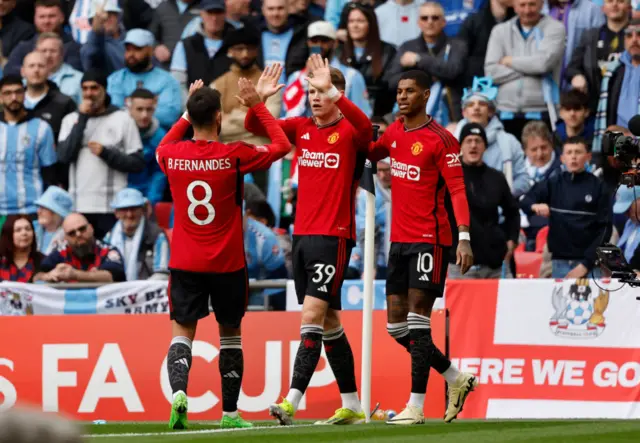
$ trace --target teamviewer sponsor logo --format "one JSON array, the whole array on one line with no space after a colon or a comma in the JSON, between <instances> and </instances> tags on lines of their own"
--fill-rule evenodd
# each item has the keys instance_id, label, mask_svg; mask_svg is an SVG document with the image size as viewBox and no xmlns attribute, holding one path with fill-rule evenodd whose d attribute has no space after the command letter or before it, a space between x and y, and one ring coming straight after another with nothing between
<instances>
[{"instance_id":1,"label":"teamviewer sponsor logo","mask_svg":"<svg viewBox=\"0 0 640 443\"><path fill-rule=\"evenodd\" d=\"M391 169L392 176L405 179L405 178L412 181L420 181L420 167L413 165L409 165L392 159L392 171Z\"/></svg>"},{"instance_id":2,"label":"teamviewer sponsor logo","mask_svg":"<svg viewBox=\"0 0 640 443\"><path fill-rule=\"evenodd\" d=\"M326 153L324 158L325 160L325 165L323 165L327 168L337 168L339 164L339 154L333 153Z\"/></svg>"},{"instance_id":3,"label":"teamviewer sponsor logo","mask_svg":"<svg viewBox=\"0 0 640 443\"><path fill-rule=\"evenodd\" d=\"M331 153L313 152L306 149L302 149L302 154L298 160L298 166L301 167L324 168L335 169L339 167L340 155L336 153Z\"/></svg>"},{"instance_id":4,"label":"teamviewer sponsor logo","mask_svg":"<svg viewBox=\"0 0 640 443\"><path fill-rule=\"evenodd\" d=\"M419 181L420 179L420 168L416 166L409 165L408 167L407 176L408 179L414 181Z\"/></svg>"}]
</instances>

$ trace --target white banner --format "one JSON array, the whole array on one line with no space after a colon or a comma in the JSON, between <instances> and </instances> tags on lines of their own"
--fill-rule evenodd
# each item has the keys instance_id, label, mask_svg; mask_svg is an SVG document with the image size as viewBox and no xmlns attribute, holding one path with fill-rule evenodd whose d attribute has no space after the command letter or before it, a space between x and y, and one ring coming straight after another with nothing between
<instances>
[{"instance_id":1,"label":"white banner","mask_svg":"<svg viewBox=\"0 0 640 443\"><path fill-rule=\"evenodd\" d=\"M0 282L0 315L19 315L100 314L136 314L165 313L169 312L166 281L149 280L110 284L98 288L82 289L55 289L45 285L8 282Z\"/></svg>"}]
</instances>

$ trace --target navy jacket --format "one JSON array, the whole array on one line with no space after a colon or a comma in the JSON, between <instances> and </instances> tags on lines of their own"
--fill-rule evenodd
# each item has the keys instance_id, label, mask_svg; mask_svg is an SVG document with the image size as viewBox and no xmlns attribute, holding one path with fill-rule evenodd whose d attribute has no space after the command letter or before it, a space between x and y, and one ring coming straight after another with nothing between
<instances>
[{"instance_id":1,"label":"navy jacket","mask_svg":"<svg viewBox=\"0 0 640 443\"><path fill-rule=\"evenodd\" d=\"M533 213L530 206L537 203L546 203L550 209L548 244L549 249L555 259L577 260L589 269L593 267L596 257L595 249L610 238L611 217L610 213L611 205L610 196L601 180L589 172L584 172L573 174L565 171L537 184L521 200L520 205L523 211L529 216Z\"/></svg>"}]
</instances>

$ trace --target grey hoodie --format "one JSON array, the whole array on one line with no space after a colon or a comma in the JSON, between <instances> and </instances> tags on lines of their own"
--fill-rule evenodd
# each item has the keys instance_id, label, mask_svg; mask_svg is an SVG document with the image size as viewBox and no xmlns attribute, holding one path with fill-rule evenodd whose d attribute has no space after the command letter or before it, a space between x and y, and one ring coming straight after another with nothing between
<instances>
[{"instance_id":1,"label":"grey hoodie","mask_svg":"<svg viewBox=\"0 0 640 443\"><path fill-rule=\"evenodd\" d=\"M548 16L543 16L538 23L531 31L525 40L522 34L517 16L505 22L497 25L493 28L488 44L485 60L485 75L492 77L494 85L499 86L496 102L498 110L517 113L536 112L544 112L548 109L543 96L542 80L546 74L551 73L556 84L560 84L560 75L565 47L565 31L562 23ZM511 68L500 64L501 59L506 56L512 57Z\"/></svg>"}]
</instances>

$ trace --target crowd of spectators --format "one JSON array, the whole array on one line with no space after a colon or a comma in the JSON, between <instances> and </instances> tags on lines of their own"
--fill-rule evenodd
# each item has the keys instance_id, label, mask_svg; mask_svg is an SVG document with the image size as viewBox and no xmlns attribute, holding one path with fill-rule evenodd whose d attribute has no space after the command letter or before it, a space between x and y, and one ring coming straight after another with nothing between
<instances>
[{"instance_id":1,"label":"crowd of spectators","mask_svg":"<svg viewBox=\"0 0 640 443\"><path fill-rule=\"evenodd\" d=\"M449 278L506 278L520 276L513 258L518 251L543 251L542 276L583 278L594 271L595 247L610 238L621 245L628 260L640 269L638 189L616 191L620 166L601 154L602 135L609 129L629 135L629 120L640 111L640 0L503 0L447 1L399 0L0 0L0 224L0 279L18 281L116 281L166 278L172 225L158 226L154 207L172 197L154 156L158 143L183 111L189 83L199 79L222 93L222 141L266 142L248 132L244 125L245 110L235 99L239 77L257 81L265 65L283 63L283 93L266 104L274 117L310 116L306 95L307 58L318 52L346 76L346 93L383 131L395 118L395 89L401 73L412 68L425 71L433 79L427 113L458 137L471 212L471 236L476 262L470 273L463 277L452 262ZM266 171L245 177L245 247L250 279L287 278L291 273L291 236L296 204L296 159L292 153ZM392 163L387 159L379 162L376 181L376 275L384 279L389 243ZM356 217L358 237L347 275L359 279L362 272L365 197L358 195ZM282 290L255 293L253 303L262 304L266 295L276 309L282 307ZM541 230L548 237L540 246Z\"/></svg>"}]
</instances>

